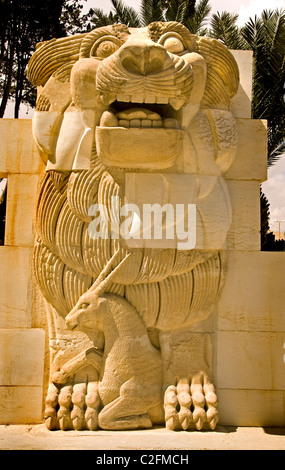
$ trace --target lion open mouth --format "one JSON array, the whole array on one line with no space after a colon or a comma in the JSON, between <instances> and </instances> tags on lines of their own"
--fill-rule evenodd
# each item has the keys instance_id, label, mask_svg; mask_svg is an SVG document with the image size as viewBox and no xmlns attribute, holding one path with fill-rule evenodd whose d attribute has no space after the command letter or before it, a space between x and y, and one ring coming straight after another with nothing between
<instances>
[{"instance_id":1,"label":"lion open mouth","mask_svg":"<svg viewBox=\"0 0 285 470\"><path fill-rule=\"evenodd\" d=\"M128 100L128 97L123 101L115 100L111 105L108 111L105 111L102 115L100 123L100 127L112 127L135 128L152 128L181 129L180 123L181 117L181 113L172 106L173 100L169 102L168 98L161 97L148 100L141 99L141 102ZM178 102L184 104L184 100L176 100L175 104L177 108Z\"/></svg>"},{"instance_id":2,"label":"lion open mouth","mask_svg":"<svg viewBox=\"0 0 285 470\"><path fill-rule=\"evenodd\" d=\"M99 157L106 166L113 166L126 168L146 168L159 169L172 167L180 153L184 132L180 124L182 115L181 107L187 103L185 99L150 96L146 95L138 96L116 95L112 100L108 97L101 97L110 108L102 113L100 124L96 129L96 135L97 149Z\"/></svg>"}]
</instances>

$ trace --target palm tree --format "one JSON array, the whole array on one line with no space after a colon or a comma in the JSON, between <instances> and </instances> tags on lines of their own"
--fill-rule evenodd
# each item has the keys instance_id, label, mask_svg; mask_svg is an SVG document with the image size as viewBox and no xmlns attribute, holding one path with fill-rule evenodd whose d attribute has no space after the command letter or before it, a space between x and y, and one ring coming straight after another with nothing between
<instances>
[{"instance_id":1,"label":"palm tree","mask_svg":"<svg viewBox=\"0 0 285 470\"><path fill-rule=\"evenodd\" d=\"M241 34L241 29L237 25L238 15L224 11L213 14L210 23L210 28L208 34L212 37L220 40L230 49L247 49L247 43Z\"/></svg>"},{"instance_id":2,"label":"palm tree","mask_svg":"<svg viewBox=\"0 0 285 470\"><path fill-rule=\"evenodd\" d=\"M121 0L110 0L113 6L114 14L112 11L106 14L102 10L98 8L90 9L88 15L90 23L88 25L88 29L104 26L116 23L120 23L125 24L130 27L138 27L142 26L139 13L134 9L125 5Z\"/></svg>"},{"instance_id":3,"label":"palm tree","mask_svg":"<svg viewBox=\"0 0 285 470\"><path fill-rule=\"evenodd\" d=\"M266 119L268 122L268 166L272 165L285 150L285 106L284 102L285 64L285 57L284 53L285 45L285 10L278 10L272 11L264 10L259 18L250 19L248 23L242 28L241 33L247 44L248 48L253 50L254 60L253 92L252 107L252 117L258 119Z\"/></svg>"},{"instance_id":4,"label":"palm tree","mask_svg":"<svg viewBox=\"0 0 285 470\"><path fill-rule=\"evenodd\" d=\"M195 9L193 15L188 17L186 21L183 23L189 30L192 34L196 34L201 36L208 34L207 21L208 23L209 15L211 10L210 1L208 0L201 0L195 5Z\"/></svg>"},{"instance_id":5,"label":"palm tree","mask_svg":"<svg viewBox=\"0 0 285 470\"><path fill-rule=\"evenodd\" d=\"M138 13L134 8L126 6L122 0L111 0L113 11L108 14L104 14L102 10L98 9L92 9L88 12L91 17L91 26L96 27L112 24L115 22L123 23L130 27L142 27L156 21L176 21L181 23L188 27L191 32L196 34L200 33L205 34L206 30L203 27L210 12L211 8L209 4L209 0L200 0L196 6L196 0L141 0L140 10Z\"/></svg>"}]
</instances>

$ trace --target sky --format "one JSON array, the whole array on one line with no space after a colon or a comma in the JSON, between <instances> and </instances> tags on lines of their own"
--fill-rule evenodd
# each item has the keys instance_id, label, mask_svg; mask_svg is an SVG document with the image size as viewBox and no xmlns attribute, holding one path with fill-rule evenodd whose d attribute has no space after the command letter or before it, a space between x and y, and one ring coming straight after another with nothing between
<instances>
[{"instance_id":1,"label":"sky","mask_svg":"<svg viewBox=\"0 0 285 470\"><path fill-rule=\"evenodd\" d=\"M270 204L270 228L274 231L278 231L278 221L284 221L279 224L281 231L285 233L285 154L277 163L268 170L268 180L262 186L264 192ZM237 23L240 27L246 23L249 18L259 14L265 9L269 9L273 10L277 8L285 8L285 0L258 0L210 0L212 8L210 15L218 11L228 11L239 14L239 18ZM108 13L112 8L111 0L87 0L84 4L84 12L90 8L99 8ZM28 118L32 117L33 111L29 110L26 106L22 106L20 118ZM140 0L124 0L125 4L134 8L138 11L140 4ZM13 111L11 106L6 113L5 118L13 117Z\"/></svg>"}]
</instances>

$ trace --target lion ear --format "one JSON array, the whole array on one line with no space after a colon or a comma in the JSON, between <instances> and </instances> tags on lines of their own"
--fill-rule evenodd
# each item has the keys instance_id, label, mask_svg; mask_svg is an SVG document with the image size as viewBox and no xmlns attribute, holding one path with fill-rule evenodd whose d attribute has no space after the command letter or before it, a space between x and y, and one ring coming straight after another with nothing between
<instances>
[{"instance_id":1,"label":"lion ear","mask_svg":"<svg viewBox=\"0 0 285 470\"><path fill-rule=\"evenodd\" d=\"M207 37L200 37L197 42L198 53L203 56L206 61L207 67L207 78L205 92L200 106L210 108L228 108L230 103L230 99L237 93L239 84L239 70L236 62L230 51L219 41L215 39Z\"/></svg>"},{"instance_id":2,"label":"lion ear","mask_svg":"<svg viewBox=\"0 0 285 470\"><path fill-rule=\"evenodd\" d=\"M78 59L80 50L81 44L86 34L81 34L70 37L66 37L47 41L43 43L39 43L34 53L29 62L27 70L27 76L30 82L35 86L44 86L50 77L53 75L61 76L62 79L64 75L69 78L71 68Z\"/></svg>"}]
</instances>

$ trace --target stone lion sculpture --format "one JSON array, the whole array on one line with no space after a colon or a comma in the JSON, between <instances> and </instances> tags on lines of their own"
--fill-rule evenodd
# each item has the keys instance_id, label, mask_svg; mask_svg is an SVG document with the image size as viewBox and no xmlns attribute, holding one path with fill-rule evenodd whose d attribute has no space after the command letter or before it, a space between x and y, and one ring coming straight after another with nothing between
<instances>
[{"instance_id":1,"label":"stone lion sculpture","mask_svg":"<svg viewBox=\"0 0 285 470\"><path fill-rule=\"evenodd\" d=\"M225 46L215 39L193 35L181 24L174 22L155 22L144 28L129 28L123 24L101 27L88 33L40 43L29 64L27 77L39 90L33 124L34 139L47 166L39 190L35 220L34 271L36 280L44 297L48 319L50 354L50 377L46 400L45 418L48 429L132 429L163 425L170 429L214 429L218 420L217 398L214 388L212 367L206 357L204 341L191 346L191 329L210 316L222 288L226 270L225 243L231 220L231 204L223 174L232 164L236 152L237 134L235 119L229 110L230 101L237 91L239 78L236 62ZM196 227L194 245L183 244L177 235L170 240L152 237L122 237L117 229L126 214L119 211L126 203L141 208L143 204L196 205ZM186 332L186 354L176 338ZM93 221L96 214L101 236L94 235ZM172 351L165 341L165 335L172 339ZM105 208L98 215L97 207Z\"/></svg>"}]
</instances>

